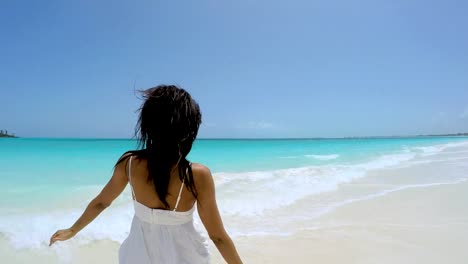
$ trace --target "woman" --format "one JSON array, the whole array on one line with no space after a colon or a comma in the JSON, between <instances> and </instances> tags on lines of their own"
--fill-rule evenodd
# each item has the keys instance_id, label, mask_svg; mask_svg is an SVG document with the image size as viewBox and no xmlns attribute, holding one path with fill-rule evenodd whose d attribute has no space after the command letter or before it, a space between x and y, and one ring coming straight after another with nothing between
<instances>
[{"instance_id":1,"label":"woman","mask_svg":"<svg viewBox=\"0 0 468 264\"><path fill-rule=\"evenodd\" d=\"M191 163L186 158L196 137L201 121L201 113L198 105L185 90L177 87L161 85L144 91L145 102L141 108L137 128L138 139L141 149L124 153L117 162L111 179L96 198L91 201L82 215L70 228L58 231L50 238L50 245L57 241L63 241L71 238L97 217L125 188L128 182L131 188L135 211L129 235L122 244L119 251L119 263L136 263L140 264L151 263L209 263L209 256L205 241L193 227L193 214L196 202L199 215L210 237L224 258L229 263L242 263L233 243L225 230L216 204L213 178L209 169L201 164Z\"/></svg>"}]
</instances>

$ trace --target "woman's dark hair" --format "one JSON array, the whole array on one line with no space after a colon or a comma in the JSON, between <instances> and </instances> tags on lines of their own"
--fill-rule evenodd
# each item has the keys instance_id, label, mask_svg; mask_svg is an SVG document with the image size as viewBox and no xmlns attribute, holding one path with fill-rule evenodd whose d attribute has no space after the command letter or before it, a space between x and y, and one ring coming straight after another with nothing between
<instances>
[{"instance_id":1,"label":"woman's dark hair","mask_svg":"<svg viewBox=\"0 0 468 264\"><path fill-rule=\"evenodd\" d=\"M187 91L174 85L160 85L149 89L141 91L145 100L140 109L140 113L137 125L136 124L135 135L138 141L139 150L129 151L123 154L116 165L125 160L127 160L128 154L135 155L137 159L147 159L148 182L153 182L156 191L159 198L164 205L169 209L169 205L166 199L172 167L177 166L179 174L180 180L184 182L189 191L197 198L197 193L190 164L186 157L189 153L196 138L201 121L201 112L198 104L190 95Z\"/></svg>"}]
</instances>

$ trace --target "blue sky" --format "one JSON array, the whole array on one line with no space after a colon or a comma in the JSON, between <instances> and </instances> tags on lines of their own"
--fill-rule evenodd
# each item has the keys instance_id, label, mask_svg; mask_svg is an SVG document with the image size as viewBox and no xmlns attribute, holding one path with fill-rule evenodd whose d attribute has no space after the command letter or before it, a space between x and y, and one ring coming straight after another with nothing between
<instances>
[{"instance_id":1,"label":"blue sky","mask_svg":"<svg viewBox=\"0 0 468 264\"><path fill-rule=\"evenodd\" d=\"M2 39L0 43L0 129L7 129L23 137L112 137L123 138L132 136L140 101L134 93L134 83L137 89L148 88L160 84L178 84L189 91L201 106L204 120L199 136L204 137L327 137L468 132L468 1L415 1L409 0L379 1L244 1L192 1L51 1L3 1L0 5L0 27Z\"/></svg>"}]
</instances>

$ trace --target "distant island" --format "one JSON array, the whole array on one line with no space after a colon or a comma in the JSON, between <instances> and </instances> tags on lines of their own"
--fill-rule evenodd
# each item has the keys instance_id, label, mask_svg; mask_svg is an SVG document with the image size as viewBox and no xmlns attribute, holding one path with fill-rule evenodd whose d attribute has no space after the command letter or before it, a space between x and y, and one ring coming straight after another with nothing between
<instances>
[{"instance_id":1,"label":"distant island","mask_svg":"<svg viewBox=\"0 0 468 264\"><path fill-rule=\"evenodd\" d=\"M7 130L3 131L5 130L0 130L0 138L4 137L11 138L18 138L13 134L9 134Z\"/></svg>"},{"instance_id":2,"label":"distant island","mask_svg":"<svg viewBox=\"0 0 468 264\"><path fill-rule=\"evenodd\" d=\"M454 134L444 134L428 135L429 136L468 136L468 133L458 133Z\"/></svg>"}]
</instances>

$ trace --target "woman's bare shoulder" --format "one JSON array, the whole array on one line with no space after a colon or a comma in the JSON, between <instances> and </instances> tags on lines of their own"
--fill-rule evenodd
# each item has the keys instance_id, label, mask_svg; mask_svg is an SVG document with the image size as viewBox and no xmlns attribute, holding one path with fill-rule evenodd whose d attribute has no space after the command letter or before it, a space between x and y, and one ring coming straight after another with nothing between
<instances>
[{"instance_id":1,"label":"woman's bare shoulder","mask_svg":"<svg viewBox=\"0 0 468 264\"><path fill-rule=\"evenodd\" d=\"M202 184L202 185L208 181L212 181L212 175L210 169L206 166L200 163L192 163L191 166L194 177L195 182L198 184Z\"/></svg>"},{"instance_id":2,"label":"woman's bare shoulder","mask_svg":"<svg viewBox=\"0 0 468 264\"><path fill-rule=\"evenodd\" d=\"M146 158L142 155L141 155L140 151L134 150L131 150L124 152L119 158L117 162L118 163L125 161L125 163L128 162L129 158L132 157L132 163L137 163L146 162Z\"/></svg>"}]
</instances>

